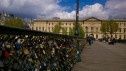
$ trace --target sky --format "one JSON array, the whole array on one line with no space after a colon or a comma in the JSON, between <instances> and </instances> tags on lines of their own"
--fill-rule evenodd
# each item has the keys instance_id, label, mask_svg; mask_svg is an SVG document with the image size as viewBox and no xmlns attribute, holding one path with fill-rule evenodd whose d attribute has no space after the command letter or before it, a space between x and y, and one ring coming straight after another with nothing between
<instances>
[{"instance_id":1,"label":"sky","mask_svg":"<svg viewBox=\"0 0 126 71\"><path fill-rule=\"evenodd\" d=\"M21 17L28 18L37 18L46 19L50 19L54 17L58 17L62 19L75 19L76 7L76 0L0 0L0 12L4 11L10 13L14 14ZM80 4L79 15L80 19L88 18L91 17L95 17L101 19L119 18L126 18L126 0L80 0Z\"/></svg>"}]
</instances>

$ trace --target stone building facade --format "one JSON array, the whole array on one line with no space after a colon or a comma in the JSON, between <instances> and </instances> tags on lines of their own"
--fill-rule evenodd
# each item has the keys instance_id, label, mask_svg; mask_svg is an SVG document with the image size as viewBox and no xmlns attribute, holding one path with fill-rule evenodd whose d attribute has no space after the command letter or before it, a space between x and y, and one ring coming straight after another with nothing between
<instances>
[{"instance_id":1,"label":"stone building facade","mask_svg":"<svg viewBox=\"0 0 126 71\"><path fill-rule=\"evenodd\" d=\"M32 24L29 25L32 30L35 30L45 32L53 32L51 31L55 28L53 27L60 22L61 22L61 27L65 28L67 30L67 34L69 35L69 31L72 27L73 29L74 23L75 25L75 20L65 20L57 19L54 19L50 20L34 20ZM102 32L100 30L102 22L106 21L104 20L102 20L92 17L84 20L79 20L79 24L83 27L83 29L85 32L85 37L88 35L93 34L96 39L102 38L103 36ZM121 38L122 39L126 39L126 20L115 20L115 22L119 24L119 30L115 33L117 34L113 34L113 37L116 37L117 39ZM110 36L110 34L107 35ZM62 34L62 31L61 32Z\"/></svg>"}]
</instances>

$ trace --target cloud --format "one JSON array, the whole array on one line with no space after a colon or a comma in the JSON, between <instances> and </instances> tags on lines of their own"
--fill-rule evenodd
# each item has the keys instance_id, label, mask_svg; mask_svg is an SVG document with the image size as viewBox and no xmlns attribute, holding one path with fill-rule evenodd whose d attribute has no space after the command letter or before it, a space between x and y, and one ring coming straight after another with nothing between
<instances>
[{"instance_id":1,"label":"cloud","mask_svg":"<svg viewBox=\"0 0 126 71\"><path fill-rule=\"evenodd\" d=\"M4 11L3 10L8 12L11 13L22 16L35 18L45 18L43 19L47 18L58 17L62 19L75 19L75 10L71 11L72 12L67 12L65 9L65 7L61 7L58 3L62 1L63 0L0 0L0 11ZM80 18L94 17L96 17L102 19L108 19L110 17L119 17L120 15L120 18L126 16L126 5L125 7L126 3L126 0L108 0L105 5L105 6L101 4L97 3L96 3L92 5L87 5L83 7L80 11Z\"/></svg>"},{"instance_id":2,"label":"cloud","mask_svg":"<svg viewBox=\"0 0 126 71\"><path fill-rule=\"evenodd\" d=\"M55 16L60 18L63 19L75 19L75 13L77 12L74 11L70 12L62 11L58 11L60 12L56 12L53 16L55 17Z\"/></svg>"},{"instance_id":3,"label":"cloud","mask_svg":"<svg viewBox=\"0 0 126 71\"><path fill-rule=\"evenodd\" d=\"M62 1L60 0L12 0L14 1L10 0L0 0L0 11L4 11L2 10L9 12L9 13L13 13L18 15L22 15L28 17L40 18L42 17L46 18L59 17L63 19L70 18L72 17L73 12L69 13L65 11L64 12L64 7L61 7L57 4Z\"/></svg>"},{"instance_id":4,"label":"cloud","mask_svg":"<svg viewBox=\"0 0 126 71\"><path fill-rule=\"evenodd\" d=\"M126 20L126 0L109 0L104 4L106 5L103 5L98 3L92 4L94 5L89 5L83 6L83 7L80 11L80 18L95 17L102 19L116 18L121 19L125 18ZM75 17L75 11L70 12L66 12L62 11L64 12L58 12L60 13L56 16L58 16L62 18L70 18L74 19Z\"/></svg>"},{"instance_id":5,"label":"cloud","mask_svg":"<svg viewBox=\"0 0 126 71\"><path fill-rule=\"evenodd\" d=\"M80 16L81 18L92 17L96 17L102 19L107 19L109 17L108 14L105 10L103 6L104 5L102 5L98 3L97 3L93 5L88 5L84 6L82 10L80 12Z\"/></svg>"},{"instance_id":6,"label":"cloud","mask_svg":"<svg viewBox=\"0 0 126 71\"><path fill-rule=\"evenodd\" d=\"M80 17L81 19L89 17L96 17L102 19L108 19L109 18L108 14L104 9L103 5L102 5L98 3L97 3L93 5L87 5L82 8L83 9L79 11L80 13ZM66 12L64 11L60 12L62 11L55 13L55 16L59 17L63 19L75 19L75 14L77 13L73 10L72 12Z\"/></svg>"},{"instance_id":7,"label":"cloud","mask_svg":"<svg viewBox=\"0 0 126 71\"><path fill-rule=\"evenodd\" d=\"M41 15L42 16L48 15L49 16L53 13L58 12L56 11L60 11L60 6L58 4L59 1L57 0L12 0L14 1L10 0L0 0L0 10L2 10L12 13L19 14L31 17L37 17Z\"/></svg>"},{"instance_id":8,"label":"cloud","mask_svg":"<svg viewBox=\"0 0 126 71\"><path fill-rule=\"evenodd\" d=\"M112 18L126 18L126 0L111 0L107 1L107 2L105 6L106 10L109 14L109 17Z\"/></svg>"}]
</instances>

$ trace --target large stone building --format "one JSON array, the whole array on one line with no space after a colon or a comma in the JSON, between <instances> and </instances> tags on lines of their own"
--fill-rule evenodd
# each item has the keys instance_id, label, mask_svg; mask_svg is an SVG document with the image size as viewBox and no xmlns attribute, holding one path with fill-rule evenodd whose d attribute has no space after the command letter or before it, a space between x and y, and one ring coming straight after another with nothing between
<instances>
[{"instance_id":1,"label":"large stone building","mask_svg":"<svg viewBox=\"0 0 126 71\"><path fill-rule=\"evenodd\" d=\"M35 30L45 32L53 32L51 31L55 28L53 27L60 22L61 23L61 27L62 27L66 29L68 34L69 34L69 29L70 31L71 27L72 29L75 23L75 20L65 20L57 19L54 19L50 20L34 20L33 23L29 25L32 30ZM104 20L102 20L92 17L84 20L79 20L79 24L83 27L83 29L85 32L85 36L88 35L93 34L96 39L102 38L103 36L103 34L100 30L100 29L102 22L106 21ZM119 24L119 30L115 33L117 34L112 35L118 39L121 38L122 39L126 39L126 20L115 20L115 22ZM110 36L110 34L107 35ZM62 34L62 31L61 32Z\"/></svg>"},{"instance_id":2,"label":"large stone building","mask_svg":"<svg viewBox=\"0 0 126 71\"><path fill-rule=\"evenodd\" d=\"M4 21L5 23L5 19L6 20L10 18L18 18L12 14L10 14L6 12L2 11L4 12L0 12L0 25L5 25Z\"/></svg>"}]
</instances>

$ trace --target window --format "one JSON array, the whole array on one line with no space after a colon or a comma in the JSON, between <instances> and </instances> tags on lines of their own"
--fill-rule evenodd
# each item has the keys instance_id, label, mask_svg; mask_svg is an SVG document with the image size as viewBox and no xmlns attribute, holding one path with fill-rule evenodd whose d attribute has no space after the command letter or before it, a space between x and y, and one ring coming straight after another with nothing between
<instances>
[{"instance_id":1,"label":"window","mask_svg":"<svg viewBox=\"0 0 126 71\"><path fill-rule=\"evenodd\" d=\"M97 40L98 36L96 33L96 38Z\"/></svg>"},{"instance_id":2,"label":"window","mask_svg":"<svg viewBox=\"0 0 126 71\"><path fill-rule=\"evenodd\" d=\"M85 30L86 28L86 32L88 32L88 27L86 25Z\"/></svg>"},{"instance_id":3,"label":"window","mask_svg":"<svg viewBox=\"0 0 126 71\"><path fill-rule=\"evenodd\" d=\"M32 30L35 30L33 29L35 28L31 27Z\"/></svg>"},{"instance_id":4,"label":"window","mask_svg":"<svg viewBox=\"0 0 126 71\"><path fill-rule=\"evenodd\" d=\"M124 35L124 39L126 39L126 35Z\"/></svg>"},{"instance_id":5,"label":"window","mask_svg":"<svg viewBox=\"0 0 126 71\"><path fill-rule=\"evenodd\" d=\"M126 26L125 24L126 24L124 21L124 26Z\"/></svg>"},{"instance_id":6,"label":"window","mask_svg":"<svg viewBox=\"0 0 126 71\"><path fill-rule=\"evenodd\" d=\"M50 31L50 27L48 27L49 33Z\"/></svg>"},{"instance_id":7,"label":"window","mask_svg":"<svg viewBox=\"0 0 126 71\"><path fill-rule=\"evenodd\" d=\"M124 28L124 34L126 32L126 28Z\"/></svg>"},{"instance_id":8,"label":"window","mask_svg":"<svg viewBox=\"0 0 126 71\"><path fill-rule=\"evenodd\" d=\"M124 39L126 39L126 35L124 35Z\"/></svg>"},{"instance_id":9,"label":"window","mask_svg":"<svg viewBox=\"0 0 126 71\"><path fill-rule=\"evenodd\" d=\"M54 28L52 26L52 32Z\"/></svg>"},{"instance_id":10,"label":"window","mask_svg":"<svg viewBox=\"0 0 126 71\"><path fill-rule=\"evenodd\" d=\"M120 25L121 27L121 22Z\"/></svg>"},{"instance_id":11,"label":"window","mask_svg":"<svg viewBox=\"0 0 126 71\"><path fill-rule=\"evenodd\" d=\"M119 32L121 32L121 28L119 28Z\"/></svg>"},{"instance_id":12,"label":"window","mask_svg":"<svg viewBox=\"0 0 126 71\"><path fill-rule=\"evenodd\" d=\"M41 30L41 27L39 27L39 30Z\"/></svg>"},{"instance_id":13,"label":"window","mask_svg":"<svg viewBox=\"0 0 126 71\"><path fill-rule=\"evenodd\" d=\"M123 37L120 35L119 38L120 39Z\"/></svg>"},{"instance_id":14,"label":"window","mask_svg":"<svg viewBox=\"0 0 126 71\"><path fill-rule=\"evenodd\" d=\"M98 32L98 27L96 27L96 32Z\"/></svg>"},{"instance_id":15,"label":"window","mask_svg":"<svg viewBox=\"0 0 126 71\"><path fill-rule=\"evenodd\" d=\"M38 27L36 27L36 30L38 30Z\"/></svg>"},{"instance_id":16,"label":"window","mask_svg":"<svg viewBox=\"0 0 126 71\"><path fill-rule=\"evenodd\" d=\"M91 27L91 32L95 31L94 30L94 27Z\"/></svg>"},{"instance_id":17,"label":"window","mask_svg":"<svg viewBox=\"0 0 126 71\"><path fill-rule=\"evenodd\" d=\"M44 28L43 26L43 30L44 32Z\"/></svg>"},{"instance_id":18,"label":"window","mask_svg":"<svg viewBox=\"0 0 126 71\"><path fill-rule=\"evenodd\" d=\"M117 35L115 33L115 38L117 38Z\"/></svg>"},{"instance_id":19,"label":"window","mask_svg":"<svg viewBox=\"0 0 126 71\"><path fill-rule=\"evenodd\" d=\"M67 26L67 23L66 24Z\"/></svg>"}]
</instances>

